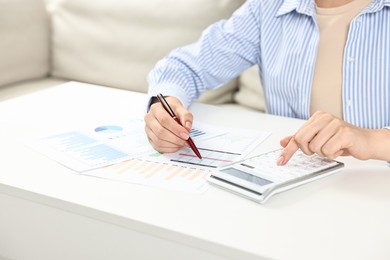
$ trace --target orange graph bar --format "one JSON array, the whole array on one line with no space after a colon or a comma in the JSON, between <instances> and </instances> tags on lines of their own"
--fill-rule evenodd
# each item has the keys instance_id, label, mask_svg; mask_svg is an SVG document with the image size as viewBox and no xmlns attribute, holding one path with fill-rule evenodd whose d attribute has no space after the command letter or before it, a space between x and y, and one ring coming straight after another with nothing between
<instances>
[{"instance_id":1,"label":"orange graph bar","mask_svg":"<svg viewBox=\"0 0 390 260\"><path fill-rule=\"evenodd\" d=\"M210 172L209 171L205 171L205 172L202 177L202 179L207 179L210 174Z\"/></svg>"},{"instance_id":2,"label":"orange graph bar","mask_svg":"<svg viewBox=\"0 0 390 260\"><path fill-rule=\"evenodd\" d=\"M195 171L192 169L188 169L188 170L184 172L181 176L183 177L187 177L189 175L193 172Z\"/></svg>"},{"instance_id":3,"label":"orange graph bar","mask_svg":"<svg viewBox=\"0 0 390 260\"><path fill-rule=\"evenodd\" d=\"M155 169L144 178L149 178L153 177L156 173L162 170L165 166L166 165L161 165Z\"/></svg>"},{"instance_id":4,"label":"orange graph bar","mask_svg":"<svg viewBox=\"0 0 390 260\"><path fill-rule=\"evenodd\" d=\"M180 168L178 168L172 173L168 176L167 175L166 180L171 180L179 174L184 168L178 166L176 166Z\"/></svg>"},{"instance_id":5,"label":"orange graph bar","mask_svg":"<svg viewBox=\"0 0 390 260\"><path fill-rule=\"evenodd\" d=\"M175 169L176 167L172 165L167 169L167 171L171 171Z\"/></svg>"},{"instance_id":6,"label":"orange graph bar","mask_svg":"<svg viewBox=\"0 0 390 260\"><path fill-rule=\"evenodd\" d=\"M141 170L143 167L147 166L148 162L146 161L139 160L140 162L140 164L135 168L135 172L136 170L137 172Z\"/></svg>"},{"instance_id":7,"label":"orange graph bar","mask_svg":"<svg viewBox=\"0 0 390 260\"><path fill-rule=\"evenodd\" d=\"M127 173L129 169L130 169L136 165L141 161L138 160L134 160L124 165L124 167L118 171L120 174Z\"/></svg>"},{"instance_id":8,"label":"orange graph bar","mask_svg":"<svg viewBox=\"0 0 390 260\"><path fill-rule=\"evenodd\" d=\"M201 174L199 170L196 170L190 178L191 182L192 181L199 177Z\"/></svg>"},{"instance_id":9,"label":"orange graph bar","mask_svg":"<svg viewBox=\"0 0 390 260\"><path fill-rule=\"evenodd\" d=\"M125 165L132 161L133 160L127 160L125 161L124 161L120 163L112 165L106 166L112 168L113 168L117 170L118 170L124 166Z\"/></svg>"},{"instance_id":10,"label":"orange graph bar","mask_svg":"<svg viewBox=\"0 0 390 260\"><path fill-rule=\"evenodd\" d=\"M142 170L141 173L142 174L144 174L148 172L156 166L160 164L157 163L150 163L150 165L149 165Z\"/></svg>"}]
</instances>

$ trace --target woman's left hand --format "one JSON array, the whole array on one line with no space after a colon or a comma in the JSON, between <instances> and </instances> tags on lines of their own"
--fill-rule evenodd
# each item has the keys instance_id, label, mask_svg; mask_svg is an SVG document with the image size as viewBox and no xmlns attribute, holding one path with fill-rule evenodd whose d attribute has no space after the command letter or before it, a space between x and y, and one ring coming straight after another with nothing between
<instances>
[{"instance_id":1,"label":"woman's left hand","mask_svg":"<svg viewBox=\"0 0 390 260\"><path fill-rule=\"evenodd\" d=\"M373 130L356 127L328 113L322 112L316 112L294 135L283 138L280 143L284 148L277 162L278 165L285 165L299 148L307 155L317 154L330 159L334 159L339 156L343 156L350 155L360 160L375 159L390 160L389 155L389 149L384 143L389 147L390 137L390 131L386 129ZM384 155L380 152L388 153Z\"/></svg>"}]
</instances>

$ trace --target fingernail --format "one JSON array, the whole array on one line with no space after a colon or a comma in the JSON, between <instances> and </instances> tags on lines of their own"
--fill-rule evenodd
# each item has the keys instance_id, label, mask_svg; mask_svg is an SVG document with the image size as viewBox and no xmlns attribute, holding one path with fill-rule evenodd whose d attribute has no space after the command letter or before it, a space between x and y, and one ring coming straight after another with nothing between
<instances>
[{"instance_id":1,"label":"fingernail","mask_svg":"<svg viewBox=\"0 0 390 260\"><path fill-rule=\"evenodd\" d=\"M187 133L183 132L181 132L180 135L183 139L188 140L189 136Z\"/></svg>"},{"instance_id":2,"label":"fingernail","mask_svg":"<svg viewBox=\"0 0 390 260\"><path fill-rule=\"evenodd\" d=\"M284 160L285 160L284 156L280 156L277 161L277 165L282 166L280 165L284 165Z\"/></svg>"},{"instance_id":3,"label":"fingernail","mask_svg":"<svg viewBox=\"0 0 390 260\"><path fill-rule=\"evenodd\" d=\"M187 129L191 129L192 126L191 122L187 121L185 124L185 125Z\"/></svg>"}]
</instances>

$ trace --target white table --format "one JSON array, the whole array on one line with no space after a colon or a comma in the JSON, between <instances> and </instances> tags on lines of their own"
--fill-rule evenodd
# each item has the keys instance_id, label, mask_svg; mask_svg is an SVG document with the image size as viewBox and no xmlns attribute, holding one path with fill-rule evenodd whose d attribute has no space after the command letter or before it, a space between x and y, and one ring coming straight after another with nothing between
<instances>
[{"instance_id":1,"label":"white table","mask_svg":"<svg viewBox=\"0 0 390 260\"><path fill-rule=\"evenodd\" d=\"M60 86L0 102L0 256L15 259L177 259L390 259L390 168L381 161L360 161L349 158L340 158L347 166L340 173L275 196L262 206L246 199L213 187L201 195L182 193L79 175L65 167L27 147L17 140L18 136L39 131L42 127L59 129L97 118L109 118L115 115L128 116L144 113L146 95L114 89L73 83ZM304 121L266 115L249 111L195 104L192 109L196 119L207 123L272 131L273 135L257 148L255 154L277 148L280 138L295 131Z\"/></svg>"}]
</instances>

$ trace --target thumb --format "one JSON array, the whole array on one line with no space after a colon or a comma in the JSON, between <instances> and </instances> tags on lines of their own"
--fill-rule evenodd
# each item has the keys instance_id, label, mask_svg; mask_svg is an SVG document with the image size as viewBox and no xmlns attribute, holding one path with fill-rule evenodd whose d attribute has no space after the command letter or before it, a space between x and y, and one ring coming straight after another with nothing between
<instances>
[{"instance_id":1,"label":"thumb","mask_svg":"<svg viewBox=\"0 0 390 260\"><path fill-rule=\"evenodd\" d=\"M177 116L179 119L182 125L189 131L191 130L193 121L193 117L192 113L189 112L185 107L181 106L180 106L178 107L177 108Z\"/></svg>"},{"instance_id":2,"label":"thumb","mask_svg":"<svg viewBox=\"0 0 390 260\"><path fill-rule=\"evenodd\" d=\"M284 137L284 138L280 140L280 145L284 148L287 146L293 136L292 135L290 136Z\"/></svg>"}]
</instances>

